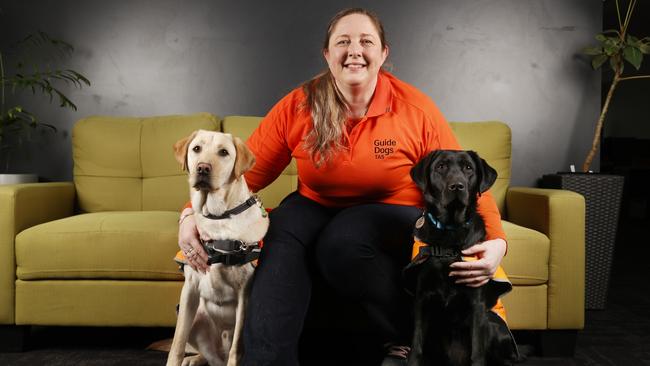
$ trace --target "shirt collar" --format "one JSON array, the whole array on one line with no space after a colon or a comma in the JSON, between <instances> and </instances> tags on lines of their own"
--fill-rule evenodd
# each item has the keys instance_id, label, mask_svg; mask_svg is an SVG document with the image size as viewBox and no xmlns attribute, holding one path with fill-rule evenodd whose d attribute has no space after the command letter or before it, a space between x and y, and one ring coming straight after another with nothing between
<instances>
[{"instance_id":1,"label":"shirt collar","mask_svg":"<svg viewBox=\"0 0 650 366\"><path fill-rule=\"evenodd\" d=\"M377 82L374 94L365 117L375 117L391 111L392 99L392 87L390 81L383 71L379 71L377 78Z\"/></svg>"}]
</instances>

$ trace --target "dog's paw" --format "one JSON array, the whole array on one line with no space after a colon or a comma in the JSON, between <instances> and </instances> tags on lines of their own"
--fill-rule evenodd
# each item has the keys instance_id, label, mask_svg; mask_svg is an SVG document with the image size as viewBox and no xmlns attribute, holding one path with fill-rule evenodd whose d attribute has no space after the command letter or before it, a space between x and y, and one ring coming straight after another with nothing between
<instances>
[{"instance_id":1,"label":"dog's paw","mask_svg":"<svg viewBox=\"0 0 650 366\"><path fill-rule=\"evenodd\" d=\"M202 366L207 364L207 360L202 356L199 354L191 356L189 356L184 358L182 364L182 366Z\"/></svg>"}]
</instances>

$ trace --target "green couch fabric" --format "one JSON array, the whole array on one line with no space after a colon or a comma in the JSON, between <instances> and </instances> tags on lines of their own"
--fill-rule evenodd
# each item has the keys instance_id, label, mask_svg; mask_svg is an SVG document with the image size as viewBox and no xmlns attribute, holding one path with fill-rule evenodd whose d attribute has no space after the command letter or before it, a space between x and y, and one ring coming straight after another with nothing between
<instances>
[{"instance_id":1,"label":"green couch fabric","mask_svg":"<svg viewBox=\"0 0 650 366\"><path fill-rule=\"evenodd\" d=\"M81 120L73 127L73 144L74 178L80 209L84 212L154 210L177 210L188 198L187 179L174 158L172 147L175 142L197 129L219 130L219 118L207 113L184 116L169 116L142 118L120 117L89 117Z\"/></svg>"},{"instance_id":2,"label":"green couch fabric","mask_svg":"<svg viewBox=\"0 0 650 366\"><path fill-rule=\"evenodd\" d=\"M15 238L18 233L35 225L64 217L72 216L74 199L74 186L68 182L57 182L55 183L38 183L11 185L0 185L0 324L14 324L14 319L16 298L15 293L16 268L15 255Z\"/></svg>"},{"instance_id":3,"label":"green couch fabric","mask_svg":"<svg viewBox=\"0 0 650 366\"><path fill-rule=\"evenodd\" d=\"M114 211L82 214L37 225L21 232L16 238L17 278L21 280L64 279L124 279L147 280L183 280L178 268L171 259L178 250L177 229L178 213L173 211Z\"/></svg>"},{"instance_id":4,"label":"green couch fabric","mask_svg":"<svg viewBox=\"0 0 650 366\"><path fill-rule=\"evenodd\" d=\"M83 326L130 326L168 327L176 325L175 309L183 283L182 281L147 281L105 280L98 279L90 280L53 280L24 281L16 280L16 309L15 324L24 325Z\"/></svg>"},{"instance_id":5,"label":"green couch fabric","mask_svg":"<svg viewBox=\"0 0 650 366\"><path fill-rule=\"evenodd\" d=\"M508 251L502 262L502 265L513 285L520 285L527 286L544 284L548 282L548 269L549 261L550 241L547 236L537 231L505 221L502 222L508 241Z\"/></svg>"},{"instance_id":6,"label":"green couch fabric","mask_svg":"<svg viewBox=\"0 0 650 366\"><path fill-rule=\"evenodd\" d=\"M512 187L507 191L506 202L509 219L513 222L540 232L546 235L552 244L549 250L549 275L547 300L548 328L555 329L581 329L584 324L585 242L585 202L584 197L574 192L563 190L544 189L521 187Z\"/></svg>"}]
</instances>

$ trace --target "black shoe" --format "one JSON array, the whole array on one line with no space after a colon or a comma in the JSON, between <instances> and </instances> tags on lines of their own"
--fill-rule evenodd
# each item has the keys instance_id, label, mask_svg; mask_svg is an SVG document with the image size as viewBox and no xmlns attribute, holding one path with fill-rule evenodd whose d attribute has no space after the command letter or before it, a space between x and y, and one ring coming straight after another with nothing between
<instances>
[{"instance_id":1,"label":"black shoe","mask_svg":"<svg viewBox=\"0 0 650 366\"><path fill-rule=\"evenodd\" d=\"M384 359L381 364L381 366L406 366L408 359L408 355L410 351L410 347L391 344L385 345L386 351L386 355Z\"/></svg>"}]
</instances>

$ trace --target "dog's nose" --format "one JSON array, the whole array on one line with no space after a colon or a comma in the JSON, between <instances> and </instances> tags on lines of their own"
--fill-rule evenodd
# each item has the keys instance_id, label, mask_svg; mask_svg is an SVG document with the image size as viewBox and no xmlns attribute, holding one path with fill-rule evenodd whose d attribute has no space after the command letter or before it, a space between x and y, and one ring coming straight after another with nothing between
<instances>
[{"instance_id":1,"label":"dog's nose","mask_svg":"<svg viewBox=\"0 0 650 366\"><path fill-rule=\"evenodd\" d=\"M207 163L199 163L197 167L197 173L200 175L209 175L211 171L211 165Z\"/></svg>"},{"instance_id":2,"label":"dog's nose","mask_svg":"<svg viewBox=\"0 0 650 366\"><path fill-rule=\"evenodd\" d=\"M457 183L453 183L448 186L448 189L452 191L462 191L465 189L465 185L464 184L460 182L455 182Z\"/></svg>"}]
</instances>

